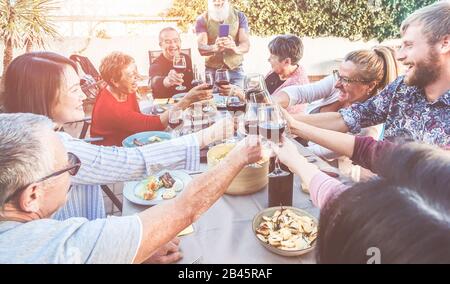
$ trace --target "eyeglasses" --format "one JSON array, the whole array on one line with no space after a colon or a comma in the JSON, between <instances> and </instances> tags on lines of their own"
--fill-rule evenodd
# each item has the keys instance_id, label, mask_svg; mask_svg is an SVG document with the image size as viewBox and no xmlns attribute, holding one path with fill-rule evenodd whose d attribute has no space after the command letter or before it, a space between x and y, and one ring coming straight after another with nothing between
<instances>
[{"instance_id":1,"label":"eyeglasses","mask_svg":"<svg viewBox=\"0 0 450 284\"><path fill-rule=\"evenodd\" d=\"M15 197L29 186L34 183L39 183L49 179L60 175L66 172L68 172L71 176L75 176L78 172L81 166L81 162L79 158L74 154L70 152L68 152L68 165L67 167L63 169L46 176L24 186L18 190L14 192L11 196L6 199L4 203L6 203L13 199Z\"/></svg>"},{"instance_id":2,"label":"eyeglasses","mask_svg":"<svg viewBox=\"0 0 450 284\"><path fill-rule=\"evenodd\" d=\"M343 76L340 75L338 70L333 70L333 75L336 81L339 81L344 84L359 83L368 83L371 81L359 79L353 79Z\"/></svg>"}]
</instances>

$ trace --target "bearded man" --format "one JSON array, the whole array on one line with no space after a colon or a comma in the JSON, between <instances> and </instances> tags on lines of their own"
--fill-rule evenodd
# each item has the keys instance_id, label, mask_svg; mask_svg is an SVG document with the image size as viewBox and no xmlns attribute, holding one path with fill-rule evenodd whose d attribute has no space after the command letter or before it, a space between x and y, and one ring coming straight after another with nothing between
<instances>
[{"instance_id":1,"label":"bearded man","mask_svg":"<svg viewBox=\"0 0 450 284\"><path fill-rule=\"evenodd\" d=\"M294 118L315 126L336 131L358 133L360 129L381 123L385 124L384 138L400 138L419 141L444 147L450 147L450 1L441 1L420 9L411 14L402 24L401 28L402 42L401 48L397 51L397 58L406 68L406 72L377 95L361 103L357 103L336 113L323 113L310 115L298 114Z\"/></svg>"},{"instance_id":2,"label":"bearded man","mask_svg":"<svg viewBox=\"0 0 450 284\"><path fill-rule=\"evenodd\" d=\"M231 84L243 87L244 75L242 64L243 60L243 55L248 52L250 47L248 21L244 13L231 6L228 0L208 0L208 11L200 15L197 19L195 27L198 39L198 45L200 54L205 57L206 72L210 72L215 76L216 69L224 69L228 70ZM220 24L228 24L228 36L220 36Z\"/></svg>"}]
</instances>

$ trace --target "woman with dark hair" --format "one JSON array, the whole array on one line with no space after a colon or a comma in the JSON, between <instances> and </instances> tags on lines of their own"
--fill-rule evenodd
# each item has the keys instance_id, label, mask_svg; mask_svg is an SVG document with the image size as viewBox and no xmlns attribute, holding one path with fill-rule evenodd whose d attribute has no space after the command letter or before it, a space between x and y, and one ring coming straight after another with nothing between
<instances>
[{"instance_id":1,"label":"woman with dark hair","mask_svg":"<svg viewBox=\"0 0 450 284\"><path fill-rule=\"evenodd\" d=\"M290 86L308 84L309 82L305 69L299 63L303 56L303 44L300 38L294 35L279 35L272 40L268 45L270 56L268 60L272 69L265 79L266 85L270 94L275 95L284 88Z\"/></svg>"},{"instance_id":2,"label":"woman with dark hair","mask_svg":"<svg viewBox=\"0 0 450 284\"><path fill-rule=\"evenodd\" d=\"M92 114L91 136L96 137L101 137L104 139L94 143L99 145L112 146L121 146L123 139L131 135L139 132L157 130L164 130L168 125L168 113L167 111L159 115L146 115L141 113L136 96L137 87L137 83L140 78L134 59L132 57L120 52L113 52L102 60L100 67L100 72L103 79L107 84L107 87L101 90L97 97ZM212 98L212 90L205 90L206 85L202 84L189 90L187 94L174 106L183 110L189 107L194 102Z\"/></svg>"},{"instance_id":3,"label":"woman with dark hair","mask_svg":"<svg viewBox=\"0 0 450 284\"><path fill-rule=\"evenodd\" d=\"M65 133L59 133L66 148L80 158L83 165L77 175L72 180L73 185L67 204L53 216L58 219L66 219L70 217L84 217L91 220L105 217L105 213L102 194L99 185L141 179L165 169L176 169L197 170L199 163L199 149L215 141L221 140L232 133L232 124L224 121L197 133L168 141L136 148L104 147L93 145L71 137ZM80 81L75 63L63 56L50 52L33 52L19 56L12 61L7 70L4 79L5 88L4 97L4 104L6 111L12 113L19 112L41 114L51 118L59 128L66 123L79 120L84 118L83 101L86 97L80 87Z\"/></svg>"},{"instance_id":4,"label":"woman with dark hair","mask_svg":"<svg viewBox=\"0 0 450 284\"><path fill-rule=\"evenodd\" d=\"M339 132L341 136L336 139L334 149L351 156L354 161L369 168L381 176L366 183L359 183L353 186L347 186L321 172L316 166L309 163L297 152L294 144L287 139L282 148L273 146L281 161L309 185L311 199L314 204L321 209L317 249L317 262L322 263L367 263L370 257L369 252L376 248L381 254L381 263L450 263L450 257L450 207L448 187L450 180L450 153L446 151L426 145L414 143L395 145L390 142L376 142L372 138L354 137ZM342 146L341 142L349 142L354 147ZM322 135L324 141L329 137Z\"/></svg>"},{"instance_id":5,"label":"woman with dark hair","mask_svg":"<svg viewBox=\"0 0 450 284\"><path fill-rule=\"evenodd\" d=\"M385 178L356 185L344 192L331 202L325 206L321 213L319 226L317 258L319 263L367 263L371 256L369 250L375 248L379 253L380 263L450 263L450 194L449 190L450 176L450 155L442 150L437 150L431 146L410 143L395 148L384 155L380 162L380 172Z\"/></svg>"},{"instance_id":6,"label":"woman with dark hair","mask_svg":"<svg viewBox=\"0 0 450 284\"><path fill-rule=\"evenodd\" d=\"M83 101L86 97L81 90L77 67L75 63L69 59L58 54L50 52L35 52L31 53L27 53L16 58L9 66L5 74L4 83L5 87L4 104L5 109L9 112L26 112L45 115L51 118L58 118L61 127L66 122L76 121L84 118ZM70 112L65 111L68 105L73 106Z\"/></svg>"}]
</instances>

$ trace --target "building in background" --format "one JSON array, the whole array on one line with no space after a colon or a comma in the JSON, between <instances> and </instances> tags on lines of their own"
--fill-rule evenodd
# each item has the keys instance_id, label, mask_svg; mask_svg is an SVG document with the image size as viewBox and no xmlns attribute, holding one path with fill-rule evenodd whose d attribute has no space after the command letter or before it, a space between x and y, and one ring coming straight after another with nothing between
<instances>
[{"instance_id":1,"label":"building in background","mask_svg":"<svg viewBox=\"0 0 450 284\"><path fill-rule=\"evenodd\" d=\"M169 25L176 26L176 19L164 17L165 12L172 4L172 0L71 0L64 0L59 2L61 8L53 17L59 32L66 37L83 37L90 36L107 37L128 36L149 35L149 32L155 32L160 27Z\"/></svg>"}]
</instances>

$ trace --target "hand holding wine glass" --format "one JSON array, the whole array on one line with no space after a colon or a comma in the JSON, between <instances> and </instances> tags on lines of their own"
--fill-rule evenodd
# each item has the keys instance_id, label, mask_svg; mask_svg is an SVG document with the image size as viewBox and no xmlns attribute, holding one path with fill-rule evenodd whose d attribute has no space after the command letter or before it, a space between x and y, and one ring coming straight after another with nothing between
<instances>
[{"instance_id":1,"label":"hand holding wine glass","mask_svg":"<svg viewBox=\"0 0 450 284\"><path fill-rule=\"evenodd\" d=\"M178 74L182 74L186 69L187 68L186 61L185 57L181 54L178 54L174 56L173 61L173 67ZM177 91L181 91L186 90L186 87L181 84L175 88Z\"/></svg>"}]
</instances>

